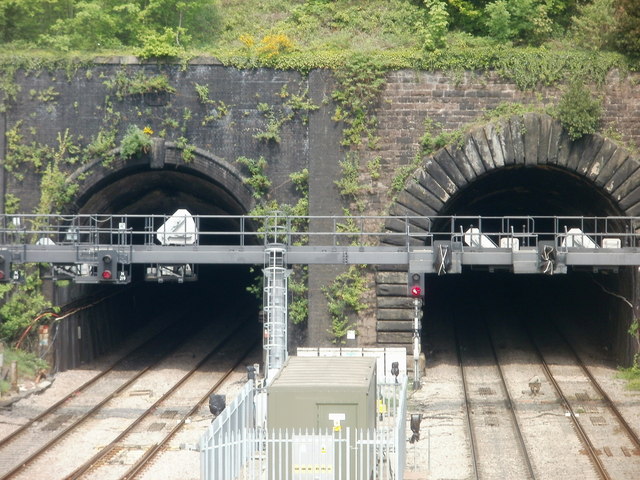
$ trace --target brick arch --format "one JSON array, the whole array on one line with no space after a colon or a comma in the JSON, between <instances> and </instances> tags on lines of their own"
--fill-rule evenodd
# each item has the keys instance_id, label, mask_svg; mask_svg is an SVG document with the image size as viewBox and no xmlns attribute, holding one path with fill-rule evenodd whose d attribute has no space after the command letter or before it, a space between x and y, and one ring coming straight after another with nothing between
<instances>
[{"instance_id":1,"label":"brick arch","mask_svg":"<svg viewBox=\"0 0 640 480\"><path fill-rule=\"evenodd\" d=\"M391 207L390 214L397 217L388 221L385 226L388 231L405 232L407 227L404 216L436 216L443 212L448 201L463 189L487 173L512 166L545 166L567 171L584 179L596 188L625 214L631 216L640 215L640 159L614 142L599 135L588 135L573 142L558 120L544 114L529 113L524 115L516 115L477 128L466 134L461 142L444 148L426 159ZM379 269L376 274L378 317L378 343L409 344L411 340L412 306L406 296L406 272ZM424 223L417 219L409 219L411 231L424 231ZM417 246L419 239L412 239Z\"/></svg>"},{"instance_id":2,"label":"brick arch","mask_svg":"<svg viewBox=\"0 0 640 480\"><path fill-rule=\"evenodd\" d=\"M243 181L242 175L235 167L225 160L216 156L205 150L196 147L193 152L194 158L186 163L182 158L182 149L173 142L169 142L159 138L153 138L151 152L126 158L121 156L119 147L109 152L114 158L113 162L107 166L103 165L103 158L98 158L74 171L69 179L79 181L80 186L73 206L76 211L83 205L88 198L113 181L135 171L179 171L196 175L211 182L224 191L229 198L237 207L237 214L245 213L252 209L255 201L250 188Z\"/></svg>"}]
</instances>

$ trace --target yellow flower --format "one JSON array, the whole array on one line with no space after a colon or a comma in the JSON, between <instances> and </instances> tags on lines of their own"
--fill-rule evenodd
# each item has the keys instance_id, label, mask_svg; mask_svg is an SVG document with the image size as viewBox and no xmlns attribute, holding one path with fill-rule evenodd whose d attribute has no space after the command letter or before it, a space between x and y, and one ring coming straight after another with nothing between
<instances>
[{"instance_id":1,"label":"yellow flower","mask_svg":"<svg viewBox=\"0 0 640 480\"><path fill-rule=\"evenodd\" d=\"M155 132L148 126L145 126L143 130L143 133L150 136L151 135Z\"/></svg>"},{"instance_id":2,"label":"yellow flower","mask_svg":"<svg viewBox=\"0 0 640 480\"><path fill-rule=\"evenodd\" d=\"M285 34L275 34L273 35L267 35L262 38L260 47L258 49L258 53L268 58L270 58L279 54L290 51L294 48L294 42Z\"/></svg>"},{"instance_id":3,"label":"yellow flower","mask_svg":"<svg viewBox=\"0 0 640 480\"><path fill-rule=\"evenodd\" d=\"M239 38L240 42L244 44L246 46L245 47L249 48L253 47L255 43L255 39L250 35L246 34L242 34Z\"/></svg>"}]
</instances>

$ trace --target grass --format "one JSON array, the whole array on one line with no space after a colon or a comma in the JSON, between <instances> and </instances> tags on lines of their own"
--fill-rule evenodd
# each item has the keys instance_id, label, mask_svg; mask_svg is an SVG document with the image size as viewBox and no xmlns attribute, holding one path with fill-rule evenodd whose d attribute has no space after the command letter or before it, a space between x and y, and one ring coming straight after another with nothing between
<instances>
[{"instance_id":1,"label":"grass","mask_svg":"<svg viewBox=\"0 0 640 480\"><path fill-rule=\"evenodd\" d=\"M635 390L640 391L640 367L636 366L626 368L620 368L618 374L618 378L626 379L627 383L627 388L630 390Z\"/></svg>"},{"instance_id":2,"label":"grass","mask_svg":"<svg viewBox=\"0 0 640 480\"><path fill-rule=\"evenodd\" d=\"M41 359L36 355L22 350L10 349L4 349L4 368L8 368L14 361L17 362L18 377L25 379L34 379L42 369L47 370L49 367L48 363ZM10 388L10 383L5 380L0 380L0 392L3 394L7 392Z\"/></svg>"}]
</instances>

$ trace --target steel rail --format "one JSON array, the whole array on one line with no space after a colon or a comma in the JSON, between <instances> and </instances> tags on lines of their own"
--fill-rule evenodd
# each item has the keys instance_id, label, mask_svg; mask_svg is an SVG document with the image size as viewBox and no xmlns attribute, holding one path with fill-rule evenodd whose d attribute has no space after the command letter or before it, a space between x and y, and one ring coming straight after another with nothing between
<instances>
[{"instance_id":1,"label":"steel rail","mask_svg":"<svg viewBox=\"0 0 640 480\"><path fill-rule=\"evenodd\" d=\"M139 461L135 463L132 467L120 480L127 480L136 477L179 431L184 424L185 420L196 412L204 403L208 401L210 395L216 391L222 384L259 344L259 340L249 347L233 366L227 371L225 375L214 384L201 399L183 418L165 437L162 441L153 446Z\"/></svg>"},{"instance_id":2,"label":"steel rail","mask_svg":"<svg viewBox=\"0 0 640 480\"><path fill-rule=\"evenodd\" d=\"M463 363L461 349L461 344L456 323L454 321L454 333L457 355L461 373L464 398L464 406L466 414L466 420L467 428L471 445L471 454L473 473L473 478L480 480L478 466L478 458L477 443L471 419L470 398L469 399L467 380Z\"/></svg>"},{"instance_id":3,"label":"steel rail","mask_svg":"<svg viewBox=\"0 0 640 480\"><path fill-rule=\"evenodd\" d=\"M503 388L506 396L508 409L511 413L515 432L517 436L519 445L522 451L523 456L525 460L526 466L531 480L535 480L536 477L526 445L520 424L517 417L514 403L508 389L503 370L500 364L489 327L485 319L485 326L492 354L494 358Z\"/></svg>"},{"instance_id":4,"label":"steel rail","mask_svg":"<svg viewBox=\"0 0 640 480\"><path fill-rule=\"evenodd\" d=\"M596 379L586 366L581 357L566 336L557 328L557 333L563 340L575 357L584 374L585 374L592 384L594 388L602 398L607 406L614 415L623 428L629 439L636 447L640 452L640 437L632 428L615 405L609 396L600 385Z\"/></svg>"},{"instance_id":5,"label":"steel rail","mask_svg":"<svg viewBox=\"0 0 640 480\"><path fill-rule=\"evenodd\" d=\"M117 360L83 384L73 390L73 391L56 402L36 416L30 419L25 423L5 437L0 440L0 449L9 443L16 440L18 436L34 424L47 416L52 414L69 400L86 390L98 381L121 365L136 353L143 350L151 343L166 334L166 332L179 321L177 319L159 332L141 343L129 351L119 359ZM171 315L170 312L165 315Z\"/></svg>"},{"instance_id":6,"label":"steel rail","mask_svg":"<svg viewBox=\"0 0 640 480\"><path fill-rule=\"evenodd\" d=\"M194 375L224 347L231 337L241 331L241 327L245 326L244 322L231 332L193 367L177 382L131 423L114 439L92 457L71 473L65 478L75 480L92 471L93 469L98 467L97 463L102 459L108 456L140 423L150 415L156 412L159 406L172 395L187 381ZM170 432L171 437L163 439L164 440L157 444L152 448L154 456L160 446L166 444L173 435L203 402L209 395L208 393L207 396L197 402L196 406L189 410L188 414L184 416ZM256 346L258 342L254 342L239 358L234 364L213 387L212 391L216 389L251 352ZM135 465L145 459L142 464L146 463L150 457L147 450L143 456ZM121 478L129 478L127 474Z\"/></svg>"},{"instance_id":7,"label":"steel rail","mask_svg":"<svg viewBox=\"0 0 640 480\"><path fill-rule=\"evenodd\" d=\"M159 364L169 355L177 350L183 343L184 338L179 338L171 337L176 341L166 353L139 371L91 408L66 427L57 435L46 442L8 471L4 472L0 480L7 480L12 476L25 468L42 455L54 445L60 441L79 426L93 416L106 404L154 367ZM229 333L230 336L235 330Z\"/></svg>"},{"instance_id":8,"label":"steel rail","mask_svg":"<svg viewBox=\"0 0 640 480\"><path fill-rule=\"evenodd\" d=\"M562 390L551 371L528 326L525 326L524 328L543 368L545 375L556 391L560 399L562 404L568 411L574 427L596 471L602 480L610 480L610 477L599 457L596 449L589 438L587 434L578 420L575 412L571 406L569 401Z\"/></svg>"}]
</instances>

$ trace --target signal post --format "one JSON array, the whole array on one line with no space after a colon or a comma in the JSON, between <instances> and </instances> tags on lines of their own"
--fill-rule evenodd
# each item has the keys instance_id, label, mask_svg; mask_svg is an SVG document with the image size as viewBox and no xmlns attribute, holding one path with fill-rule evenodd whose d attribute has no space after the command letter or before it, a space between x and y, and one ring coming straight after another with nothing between
<instances>
[{"instance_id":1,"label":"signal post","mask_svg":"<svg viewBox=\"0 0 640 480\"><path fill-rule=\"evenodd\" d=\"M419 358L421 353L421 343L422 311L423 299L425 291L424 284L424 274L420 273L411 273L410 271L408 281L408 295L413 298L414 310L413 348L414 368L414 389L416 390L420 388Z\"/></svg>"}]
</instances>

